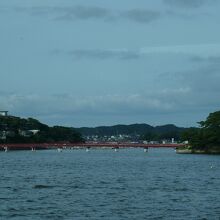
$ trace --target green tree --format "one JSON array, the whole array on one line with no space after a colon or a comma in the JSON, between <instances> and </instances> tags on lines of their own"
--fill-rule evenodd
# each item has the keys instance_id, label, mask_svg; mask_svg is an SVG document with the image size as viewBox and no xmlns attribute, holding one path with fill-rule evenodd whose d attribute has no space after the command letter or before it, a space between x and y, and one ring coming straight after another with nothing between
<instances>
[{"instance_id":1,"label":"green tree","mask_svg":"<svg viewBox=\"0 0 220 220\"><path fill-rule=\"evenodd\" d=\"M182 139L188 140L190 144L193 149L209 150L212 149L220 150L220 111L216 111L218 112L210 113L209 115L205 121L203 121L199 122L200 128L190 128L183 132L182 135Z\"/></svg>"},{"instance_id":2,"label":"green tree","mask_svg":"<svg viewBox=\"0 0 220 220\"><path fill-rule=\"evenodd\" d=\"M73 128L65 127L58 126L50 127L47 125L41 123L37 120L32 118L24 119L18 117L10 116L8 117L0 116L0 143L45 143L45 142L49 143L56 142L72 142L70 143L79 142L83 142L83 138L82 138L81 134L74 129ZM31 130L38 130L37 134L32 134ZM27 135L22 135L22 132L30 133Z\"/></svg>"},{"instance_id":3,"label":"green tree","mask_svg":"<svg viewBox=\"0 0 220 220\"><path fill-rule=\"evenodd\" d=\"M199 122L200 125L203 132L203 135L206 140L205 140L208 147L219 147L220 149L220 111L216 111L218 112L210 113L209 115L205 121L203 121Z\"/></svg>"}]
</instances>

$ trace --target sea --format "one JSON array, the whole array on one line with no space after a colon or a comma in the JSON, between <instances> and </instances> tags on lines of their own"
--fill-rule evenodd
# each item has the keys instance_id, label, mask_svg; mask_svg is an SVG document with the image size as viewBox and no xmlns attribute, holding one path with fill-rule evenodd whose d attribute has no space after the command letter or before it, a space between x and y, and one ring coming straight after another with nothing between
<instances>
[{"instance_id":1,"label":"sea","mask_svg":"<svg viewBox=\"0 0 220 220\"><path fill-rule=\"evenodd\" d=\"M88 153L85 149L65 150L58 152L57 150L19 151L0 152L0 219L27 220L42 220L46 219L59 220L104 220L141 220L148 219L157 220L161 219L170 220L183 220L187 219L204 220L220 220L220 156L216 155L175 154L174 149L165 148L151 149L146 153L143 149L130 149L120 149L116 152L112 149L91 149Z\"/></svg>"}]
</instances>

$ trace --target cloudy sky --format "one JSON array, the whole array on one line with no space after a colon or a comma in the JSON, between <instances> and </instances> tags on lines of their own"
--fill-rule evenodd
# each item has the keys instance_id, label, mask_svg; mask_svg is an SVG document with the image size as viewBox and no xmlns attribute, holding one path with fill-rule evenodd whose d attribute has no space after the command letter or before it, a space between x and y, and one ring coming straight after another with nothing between
<instances>
[{"instance_id":1,"label":"cloudy sky","mask_svg":"<svg viewBox=\"0 0 220 220\"><path fill-rule=\"evenodd\" d=\"M196 122L205 119L209 113L220 109L220 0L212 0L99 0L0 0L0 110L7 110L13 115L24 117L33 117L51 125L63 125L76 127L120 124L145 123L156 125L171 123L181 126L197 126Z\"/></svg>"}]
</instances>

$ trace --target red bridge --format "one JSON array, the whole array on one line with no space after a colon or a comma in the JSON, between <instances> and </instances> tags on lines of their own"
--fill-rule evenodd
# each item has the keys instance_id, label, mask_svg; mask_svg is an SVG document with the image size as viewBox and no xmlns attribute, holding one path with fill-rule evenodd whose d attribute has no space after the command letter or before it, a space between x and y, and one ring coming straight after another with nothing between
<instances>
[{"instance_id":1,"label":"red bridge","mask_svg":"<svg viewBox=\"0 0 220 220\"><path fill-rule=\"evenodd\" d=\"M26 143L16 144L0 144L0 150L8 151L9 150L29 150L58 149L64 149L68 148L72 149L76 148L86 148L84 149L93 148L116 148L114 149L121 148L146 148L144 149L153 148L180 148L185 146L185 144L152 144L132 143L114 143L109 142L105 143L32 143L24 144Z\"/></svg>"}]
</instances>

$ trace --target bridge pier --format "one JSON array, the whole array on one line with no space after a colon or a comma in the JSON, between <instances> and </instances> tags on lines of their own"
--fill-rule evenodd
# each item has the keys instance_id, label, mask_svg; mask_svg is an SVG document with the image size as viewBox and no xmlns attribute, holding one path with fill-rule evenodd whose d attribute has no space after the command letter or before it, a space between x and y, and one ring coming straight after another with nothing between
<instances>
[{"instance_id":1,"label":"bridge pier","mask_svg":"<svg viewBox=\"0 0 220 220\"><path fill-rule=\"evenodd\" d=\"M148 151L148 147L145 147L144 150L145 153L149 152Z\"/></svg>"},{"instance_id":2,"label":"bridge pier","mask_svg":"<svg viewBox=\"0 0 220 220\"><path fill-rule=\"evenodd\" d=\"M118 152L119 148L117 147L115 147L114 150L116 152Z\"/></svg>"},{"instance_id":3,"label":"bridge pier","mask_svg":"<svg viewBox=\"0 0 220 220\"><path fill-rule=\"evenodd\" d=\"M57 148L58 152L62 152L62 148Z\"/></svg>"}]
</instances>

